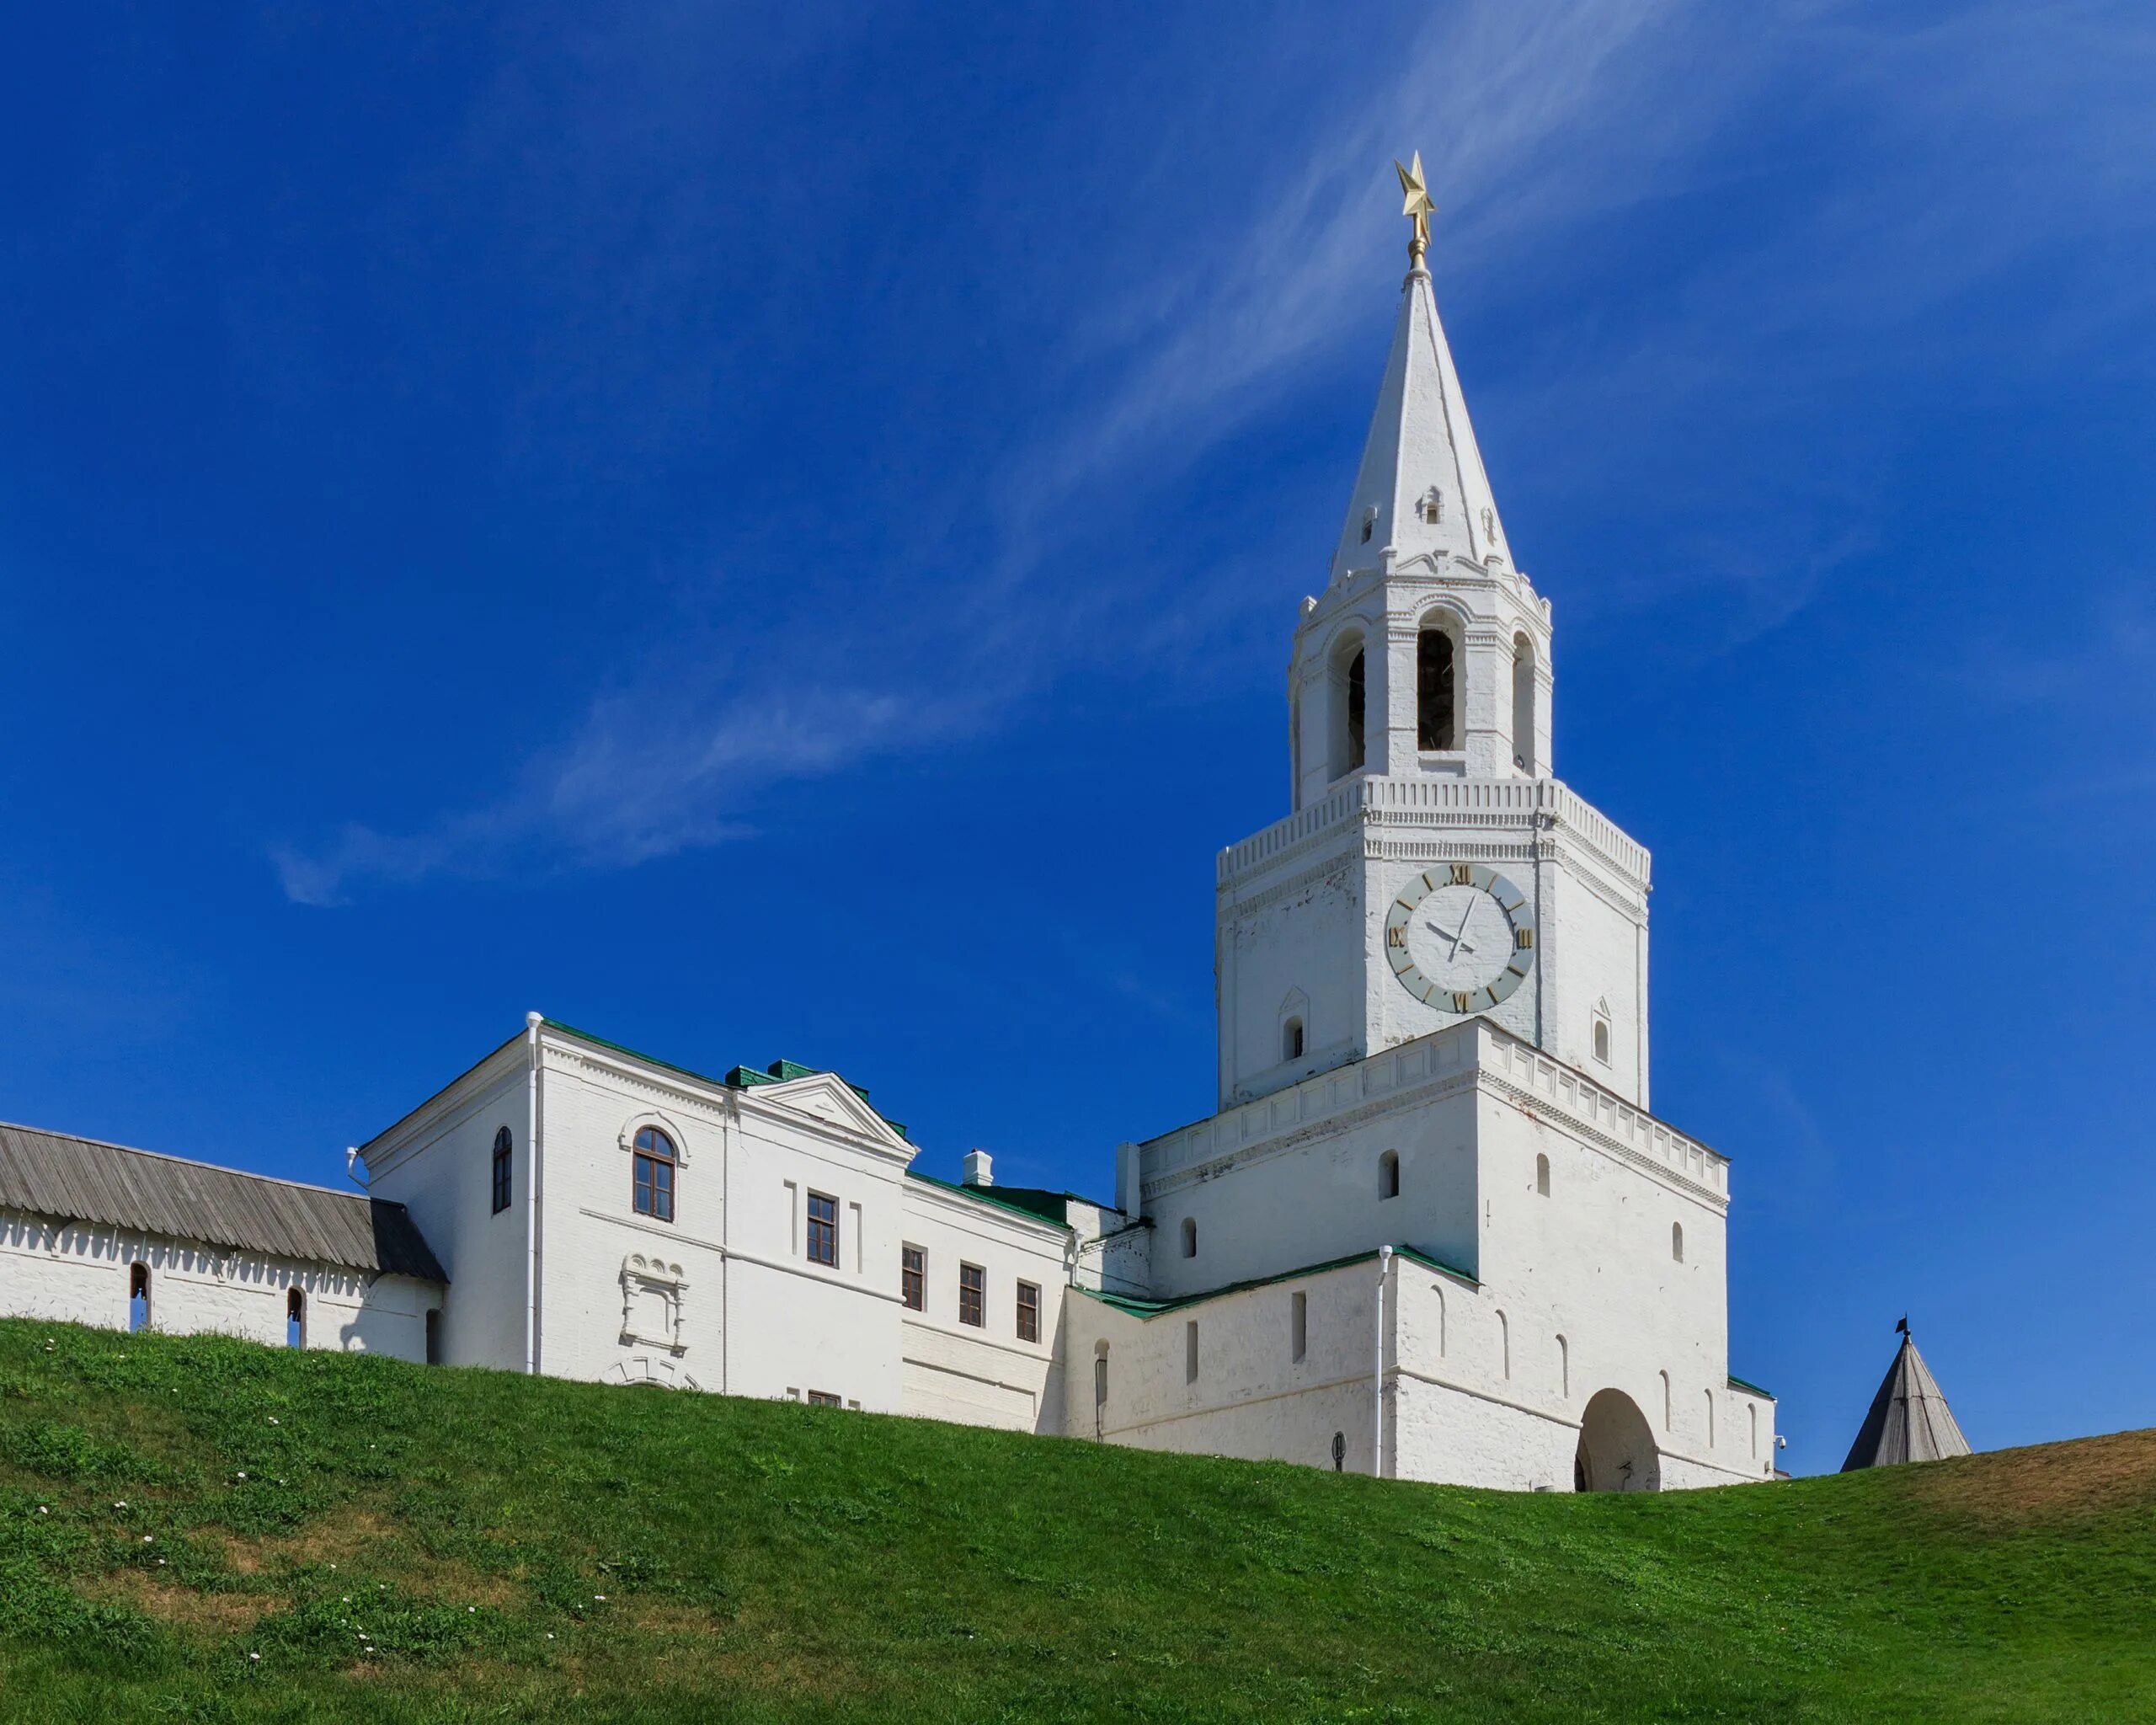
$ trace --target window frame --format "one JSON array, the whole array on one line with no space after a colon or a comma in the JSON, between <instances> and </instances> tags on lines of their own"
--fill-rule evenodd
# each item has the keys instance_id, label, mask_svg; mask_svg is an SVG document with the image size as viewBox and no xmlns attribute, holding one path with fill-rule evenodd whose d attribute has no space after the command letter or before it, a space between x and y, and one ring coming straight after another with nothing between
<instances>
[{"instance_id":1,"label":"window frame","mask_svg":"<svg viewBox=\"0 0 2156 1725\"><path fill-rule=\"evenodd\" d=\"M1021 1279L1017 1284L1017 1295L1014 1310L1014 1329L1018 1340L1038 1344L1040 1338L1041 1297L1042 1290L1040 1285Z\"/></svg>"},{"instance_id":2,"label":"window frame","mask_svg":"<svg viewBox=\"0 0 2156 1725\"><path fill-rule=\"evenodd\" d=\"M810 1389L804 1392L806 1403L810 1406L841 1408L844 1407L844 1399L839 1393Z\"/></svg>"},{"instance_id":3,"label":"window frame","mask_svg":"<svg viewBox=\"0 0 2156 1725\"><path fill-rule=\"evenodd\" d=\"M986 1299L986 1271L985 1266L962 1262L959 1266L958 1322L974 1327L985 1327ZM968 1315L970 1299L971 1316Z\"/></svg>"},{"instance_id":4,"label":"window frame","mask_svg":"<svg viewBox=\"0 0 2156 1725\"><path fill-rule=\"evenodd\" d=\"M131 1262L129 1268L128 1295L128 1333L139 1333L150 1328L152 1322L153 1279L150 1266L138 1258ZM140 1297L142 1309L138 1320L134 1309L136 1300ZM136 1288L139 1281L141 1291L138 1297Z\"/></svg>"},{"instance_id":5,"label":"window frame","mask_svg":"<svg viewBox=\"0 0 2156 1725\"><path fill-rule=\"evenodd\" d=\"M304 1351L307 1346L307 1303L304 1290L296 1285L288 1287L286 1306L285 1347Z\"/></svg>"},{"instance_id":6,"label":"window frame","mask_svg":"<svg viewBox=\"0 0 2156 1725\"><path fill-rule=\"evenodd\" d=\"M836 1269L839 1260L839 1200L833 1195L808 1189L805 1194L804 1252L807 1262ZM828 1215L819 1215L819 1204L827 1207Z\"/></svg>"},{"instance_id":7,"label":"window frame","mask_svg":"<svg viewBox=\"0 0 2156 1725\"><path fill-rule=\"evenodd\" d=\"M918 1311L926 1311L926 1253L925 1248L910 1244L901 1244L901 1297L904 1309Z\"/></svg>"},{"instance_id":8,"label":"window frame","mask_svg":"<svg viewBox=\"0 0 2156 1725\"><path fill-rule=\"evenodd\" d=\"M514 1139L510 1127L504 1124L499 1127L493 1142L490 1162L490 1184L491 1215L499 1215L510 1209L513 1200L513 1164Z\"/></svg>"},{"instance_id":9,"label":"window frame","mask_svg":"<svg viewBox=\"0 0 2156 1725\"><path fill-rule=\"evenodd\" d=\"M655 1125L640 1126L632 1140L632 1212L653 1220L671 1224L678 1220L679 1149L669 1134Z\"/></svg>"}]
</instances>

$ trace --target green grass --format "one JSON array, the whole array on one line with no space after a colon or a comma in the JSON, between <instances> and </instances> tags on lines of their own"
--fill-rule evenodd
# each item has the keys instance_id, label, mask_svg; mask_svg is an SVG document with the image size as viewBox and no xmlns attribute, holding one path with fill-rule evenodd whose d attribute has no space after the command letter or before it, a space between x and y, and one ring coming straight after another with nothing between
<instances>
[{"instance_id":1,"label":"green grass","mask_svg":"<svg viewBox=\"0 0 2156 1725\"><path fill-rule=\"evenodd\" d=\"M200 1338L141 1337L0 1321L0 1717L67 1720L588 1719L702 1720L2156 1719L2156 1433L1843 1477L1658 1498L1502 1495L1141 1452L798 1407L546 1381Z\"/></svg>"}]
</instances>

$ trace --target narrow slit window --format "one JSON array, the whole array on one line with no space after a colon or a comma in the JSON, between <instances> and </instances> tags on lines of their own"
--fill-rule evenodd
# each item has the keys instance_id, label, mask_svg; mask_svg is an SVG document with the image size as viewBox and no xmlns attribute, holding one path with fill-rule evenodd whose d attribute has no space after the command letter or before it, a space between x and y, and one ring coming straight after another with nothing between
<instances>
[{"instance_id":1,"label":"narrow slit window","mask_svg":"<svg viewBox=\"0 0 2156 1725\"><path fill-rule=\"evenodd\" d=\"M1304 1025L1300 1017L1291 1017L1285 1021L1283 1028L1283 1059L1286 1060L1298 1060L1302 1057L1304 1051Z\"/></svg>"},{"instance_id":2,"label":"narrow slit window","mask_svg":"<svg viewBox=\"0 0 2156 1725\"><path fill-rule=\"evenodd\" d=\"M137 1263L131 1266L129 1281L129 1329L131 1332L138 1332L148 1328L151 1317L151 1271L147 1264Z\"/></svg>"},{"instance_id":3,"label":"narrow slit window","mask_svg":"<svg viewBox=\"0 0 2156 1725\"><path fill-rule=\"evenodd\" d=\"M306 1345L306 1298L302 1290L293 1288L288 1291L286 1313L286 1344L289 1348L303 1349Z\"/></svg>"},{"instance_id":4,"label":"narrow slit window","mask_svg":"<svg viewBox=\"0 0 2156 1725\"><path fill-rule=\"evenodd\" d=\"M1195 1384L1198 1376L1199 1354L1198 1324L1194 1321L1186 1322L1186 1381Z\"/></svg>"},{"instance_id":5,"label":"narrow slit window","mask_svg":"<svg viewBox=\"0 0 2156 1725\"><path fill-rule=\"evenodd\" d=\"M1536 1160L1536 1188L1539 1195L1547 1197L1551 1194L1551 1180L1550 1160L1546 1154L1538 1154Z\"/></svg>"},{"instance_id":6,"label":"narrow slit window","mask_svg":"<svg viewBox=\"0 0 2156 1725\"><path fill-rule=\"evenodd\" d=\"M1611 1043L1609 1024L1606 1019L1598 1017L1593 1023L1593 1058L1598 1062L1606 1065L1609 1063Z\"/></svg>"},{"instance_id":7,"label":"narrow slit window","mask_svg":"<svg viewBox=\"0 0 2156 1725\"><path fill-rule=\"evenodd\" d=\"M1673 1223L1671 1236L1671 1254L1673 1261L1682 1263L1684 1260L1684 1232L1681 1223Z\"/></svg>"},{"instance_id":8,"label":"narrow slit window","mask_svg":"<svg viewBox=\"0 0 2156 1725\"><path fill-rule=\"evenodd\" d=\"M1299 1363L1305 1356L1307 1343L1307 1293L1298 1291L1292 1295L1291 1313L1291 1359Z\"/></svg>"},{"instance_id":9,"label":"narrow slit window","mask_svg":"<svg viewBox=\"0 0 2156 1725\"><path fill-rule=\"evenodd\" d=\"M1388 1150L1380 1157L1380 1170L1379 1194L1381 1200L1396 1198L1401 1192L1400 1160L1397 1151Z\"/></svg>"},{"instance_id":10,"label":"narrow slit window","mask_svg":"<svg viewBox=\"0 0 2156 1725\"><path fill-rule=\"evenodd\" d=\"M1347 695L1347 772L1362 769L1366 761L1365 724L1366 713L1366 660L1364 651L1358 649L1348 665Z\"/></svg>"},{"instance_id":11,"label":"narrow slit window","mask_svg":"<svg viewBox=\"0 0 2156 1725\"><path fill-rule=\"evenodd\" d=\"M493 1213L499 1214L510 1208L512 1194L512 1160L513 1141L510 1129L505 1125L499 1128L494 1140L491 1159L491 1202Z\"/></svg>"},{"instance_id":12,"label":"narrow slit window","mask_svg":"<svg viewBox=\"0 0 2156 1725\"><path fill-rule=\"evenodd\" d=\"M678 1155L670 1137L655 1127L645 1127L638 1130L633 1141L632 1204L635 1213L670 1223L675 1220Z\"/></svg>"},{"instance_id":13,"label":"narrow slit window","mask_svg":"<svg viewBox=\"0 0 2156 1725\"><path fill-rule=\"evenodd\" d=\"M1185 1258L1193 1258L1197 1254L1197 1225L1194 1219L1186 1217L1181 1224L1181 1236L1182 1254Z\"/></svg>"}]
</instances>

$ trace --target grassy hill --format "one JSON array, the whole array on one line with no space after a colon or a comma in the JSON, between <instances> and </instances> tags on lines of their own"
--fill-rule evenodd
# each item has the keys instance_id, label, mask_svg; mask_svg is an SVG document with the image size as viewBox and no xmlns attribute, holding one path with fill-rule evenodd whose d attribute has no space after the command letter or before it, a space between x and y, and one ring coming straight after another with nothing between
<instances>
[{"instance_id":1,"label":"grassy hill","mask_svg":"<svg viewBox=\"0 0 2156 1725\"><path fill-rule=\"evenodd\" d=\"M2156 1719L2156 1432L1856 1476L1671 1497L1510 1496L1131 1451L818 1409L414 1368L377 1359L0 1321L0 1717L85 1721L312 1719L1406 1720L1431 1718Z\"/></svg>"}]
</instances>

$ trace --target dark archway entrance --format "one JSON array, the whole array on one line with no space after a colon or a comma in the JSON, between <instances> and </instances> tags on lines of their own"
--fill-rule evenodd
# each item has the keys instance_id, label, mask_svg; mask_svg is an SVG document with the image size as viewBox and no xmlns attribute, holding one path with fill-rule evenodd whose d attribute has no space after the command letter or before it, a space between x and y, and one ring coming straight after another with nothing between
<instances>
[{"instance_id":1,"label":"dark archway entrance","mask_svg":"<svg viewBox=\"0 0 2156 1725\"><path fill-rule=\"evenodd\" d=\"M1646 1418L1630 1397L1614 1389L1604 1389L1589 1400L1583 1416L1575 1462L1575 1487L1580 1491L1657 1491L1661 1489L1659 1456Z\"/></svg>"}]
</instances>

